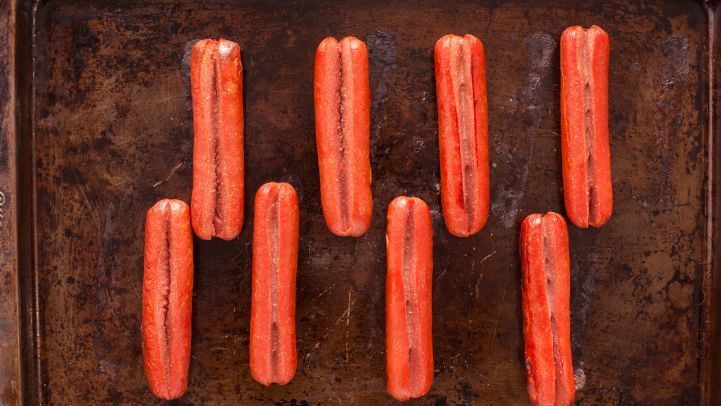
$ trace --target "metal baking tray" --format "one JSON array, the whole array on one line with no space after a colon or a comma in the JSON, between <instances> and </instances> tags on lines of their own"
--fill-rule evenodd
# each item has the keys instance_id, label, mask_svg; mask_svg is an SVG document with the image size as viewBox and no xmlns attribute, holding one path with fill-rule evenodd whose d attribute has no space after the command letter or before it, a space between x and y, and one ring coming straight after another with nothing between
<instances>
[{"instance_id":1,"label":"metal baking tray","mask_svg":"<svg viewBox=\"0 0 721 406\"><path fill-rule=\"evenodd\" d=\"M580 405L665 405L721 404L718 331L721 321L713 293L719 291L719 255L714 252L718 234L719 172L717 162L718 34L716 4L687 0L540 1L226 1L104 0L0 1L0 264L0 399L2 404L160 404L148 390L143 370L140 328L144 212L160 197L190 197L192 168L192 121L186 56L189 42L222 36L242 44L245 79L246 222L241 237L232 241L196 241L192 355L189 390L176 404L392 404L385 390L384 349L385 207L401 193L422 197L432 209L434 236L433 324L435 375L431 392L414 404L527 404L520 298L520 274L517 242L520 222L527 213L552 210L563 213L559 130L559 37L565 26L597 24L607 30L611 37L610 122L615 205L613 218L602 229L569 228L572 257L572 342ZM313 59L316 45L323 37L353 35L365 40L369 48L372 104L371 135L374 207L372 229L362 238L337 238L326 229L321 212L313 116ZM445 229L440 215L436 103L432 51L435 40L447 33L473 33L485 42L488 79L492 207L487 227L471 238L453 238ZM252 200L257 187L270 180L290 181L299 191L301 217L297 305L298 372L290 385L265 388L251 380L248 365Z\"/></svg>"}]
</instances>

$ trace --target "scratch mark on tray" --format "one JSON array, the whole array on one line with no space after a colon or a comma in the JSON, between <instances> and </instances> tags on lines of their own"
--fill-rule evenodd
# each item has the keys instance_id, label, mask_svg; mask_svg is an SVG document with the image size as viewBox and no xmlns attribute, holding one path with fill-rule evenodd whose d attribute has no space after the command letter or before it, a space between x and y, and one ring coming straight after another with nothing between
<instances>
[{"instance_id":1,"label":"scratch mark on tray","mask_svg":"<svg viewBox=\"0 0 721 406\"><path fill-rule=\"evenodd\" d=\"M482 277L482 271L479 276L478 280L475 286L476 286L476 295L478 295L478 289L480 280ZM471 263L471 272L469 273L473 274L475 271L475 259L473 259ZM469 283L469 287L470 289L470 285Z\"/></svg>"},{"instance_id":2,"label":"scratch mark on tray","mask_svg":"<svg viewBox=\"0 0 721 406\"><path fill-rule=\"evenodd\" d=\"M317 298L319 298L321 297L332 290L336 285L337 287L337 282L332 284L330 286L324 290L319 294L318 293Z\"/></svg>"},{"instance_id":3,"label":"scratch mark on tray","mask_svg":"<svg viewBox=\"0 0 721 406\"><path fill-rule=\"evenodd\" d=\"M180 161L172 168L167 177L153 184L153 188L154 188L165 182L169 181L180 168L184 165L184 161Z\"/></svg>"},{"instance_id":4,"label":"scratch mark on tray","mask_svg":"<svg viewBox=\"0 0 721 406\"><path fill-rule=\"evenodd\" d=\"M106 270L105 257L110 258L112 268L113 256L111 245L109 241L113 236L114 229L113 224L112 217L115 210L115 206L112 202L105 211L104 221L102 227L99 231L100 246L98 252L98 268L103 278L97 279L97 286L98 290L103 290L107 299L107 305L114 320L117 318L108 285L112 284L112 270Z\"/></svg>"},{"instance_id":5,"label":"scratch mark on tray","mask_svg":"<svg viewBox=\"0 0 721 406\"><path fill-rule=\"evenodd\" d=\"M506 276L505 280L503 284L503 289L500 302L500 305L497 310L494 320L489 348L489 353L492 353L496 338L495 340L500 320L500 316L503 312L506 305L506 297L510 280L510 276L511 272L503 272ZM506 255L507 268L512 270L513 260L511 253L512 250L508 249ZM506 235L506 246L511 247L511 235ZM497 368L494 372L494 377L498 374Z\"/></svg>"},{"instance_id":6,"label":"scratch mark on tray","mask_svg":"<svg viewBox=\"0 0 721 406\"><path fill-rule=\"evenodd\" d=\"M351 311L353 303L351 300L352 296L352 287L349 287L348 296L348 305L346 311L346 331L345 354L345 363L348 364L349 358L349 331L350 319Z\"/></svg>"},{"instance_id":7,"label":"scratch mark on tray","mask_svg":"<svg viewBox=\"0 0 721 406\"><path fill-rule=\"evenodd\" d=\"M308 244L307 247L308 253L306 259L306 264L309 270L310 268L311 270L312 256L312 251L311 244Z\"/></svg>"},{"instance_id":8,"label":"scratch mark on tray","mask_svg":"<svg viewBox=\"0 0 721 406\"><path fill-rule=\"evenodd\" d=\"M136 140L136 137L128 137L115 144L117 146L121 146L127 144L127 143L132 142Z\"/></svg>"},{"instance_id":9,"label":"scratch mark on tray","mask_svg":"<svg viewBox=\"0 0 721 406\"><path fill-rule=\"evenodd\" d=\"M174 100L179 99L183 99L183 95L170 94L170 95L159 97L146 99L140 98L136 101L140 104L145 105L150 105L154 106ZM163 90L169 93L171 92L170 86L165 86ZM166 110L167 112L167 105Z\"/></svg>"},{"instance_id":10,"label":"scratch mark on tray","mask_svg":"<svg viewBox=\"0 0 721 406\"><path fill-rule=\"evenodd\" d=\"M113 319L117 319L117 315L116 315L114 307L112 303L112 298L111 298L109 290L107 286L105 286L103 290L104 290L107 300L109 309Z\"/></svg>"},{"instance_id":11,"label":"scratch mark on tray","mask_svg":"<svg viewBox=\"0 0 721 406\"><path fill-rule=\"evenodd\" d=\"M352 307L358 298L350 300L351 296L351 290L349 290L349 303L346 309L335 321L331 326L327 328L325 332L322 336L320 341L315 344L313 348L306 356L307 361L319 348L321 344L340 323L345 319L347 326L349 326L350 314Z\"/></svg>"},{"instance_id":12,"label":"scratch mark on tray","mask_svg":"<svg viewBox=\"0 0 721 406\"><path fill-rule=\"evenodd\" d=\"M481 259L480 264L482 264L491 257L498 252L495 249L494 251L487 255L483 258Z\"/></svg>"},{"instance_id":13,"label":"scratch mark on tray","mask_svg":"<svg viewBox=\"0 0 721 406\"><path fill-rule=\"evenodd\" d=\"M90 200L87 195L83 186L78 176L76 171L72 171L73 175L80 190L82 196L89 209L93 212L93 219L95 222L96 226L99 231L101 230L100 217L96 207Z\"/></svg>"},{"instance_id":14,"label":"scratch mark on tray","mask_svg":"<svg viewBox=\"0 0 721 406\"><path fill-rule=\"evenodd\" d=\"M446 273L447 271L447 267L445 267L439 275L435 278L434 283L441 279Z\"/></svg>"},{"instance_id":15,"label":"scratch mark on tray","mask_svg":"<svg viewBox=\"0 0 721 406\"><path fill-rule=\"evenodd\" d=\"M476 282L474 291L475 291L476 298L480 298L480 283L482 279L483 275L483 272L481 270L478 277ZM478 265L481 265L487 260L493 256L497 252L495 249L494 251L482 258ZM475 262L476 261L472 262L472 271L473 273L474 269Z\"/></svg>"},{"instance_id":16,"label":"scratch mark on tray","mask_svg":"<svg viewBox=\"0 0 721 406\"><path fill-rule=\"evenodd\" d=\"M112 184L113 188L114 187L120 186L131 181L130 177L125 179L120 181Z\"/></svg>"}]
</instances>

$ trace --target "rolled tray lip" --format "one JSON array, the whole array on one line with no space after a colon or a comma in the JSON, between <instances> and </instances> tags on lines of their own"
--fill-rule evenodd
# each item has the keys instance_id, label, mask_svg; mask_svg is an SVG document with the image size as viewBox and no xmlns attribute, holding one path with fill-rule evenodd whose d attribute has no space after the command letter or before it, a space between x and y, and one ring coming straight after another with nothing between
<instances>
[{"instance_id":1,"label":"rolled tray lip","mask_svg":"<svg viewBox=\"0 0 721 406\"><path fill-rule=\"evenodd\" d=\"M8 91L0 96L0 146L6 146L7 163L0 162L0 209L4 209L0 227L0 238L4 239L0 247L0 276L7 275L14 287L0 290L0 319L10 320L9 329L16 338L11 346L11 356L7 353L0 355L0 371L8 371L9 380L0 380L0 399L15 404L40 404L42 400L42 373L40 339L41 326L36 269L35 210L33 93L32 82L37 13L46 6L53 7L55 2L48 0L9 0L0 4L0 56L7 55L7 66L0 68L0 89L4 88ZM721 186L717 184L721 178L721 168L712 155L720 145L716 133L717 126L721 125L721 116L716 110L716 104L721 90L716 75L721 67L718 56L721 12L718 7L719 0L697 0L707 11L708 18L706 22L709 38L708 66L705 79L709 87L705 103L706 113L702 126L706 131L704 138L707 154L705 201L707 216L705 249L707 262L704 266L702 283L701 350L704 355L700 360L700 404L706 404L721 401L721 386L715 384L721 376L721 310L713 308L714 299L721 294L721 223L715 220L721 213ZM12 394L9 399L2 397L7 393Z\"/></svg>"}]
</instances>

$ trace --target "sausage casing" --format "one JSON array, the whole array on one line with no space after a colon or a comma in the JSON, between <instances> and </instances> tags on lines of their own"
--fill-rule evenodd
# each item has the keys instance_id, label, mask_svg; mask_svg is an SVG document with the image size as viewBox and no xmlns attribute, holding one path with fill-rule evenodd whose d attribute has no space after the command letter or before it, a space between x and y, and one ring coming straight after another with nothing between
<instances>
[{"instance_id":1,"label":"sausage casing","mask_svg":"<svg viewBox=\"0 0 721 406\"><path fill-rule=\"evenodd\" d=\"M522 300L524 320L523 325L526 363L528 376L528 391L532 404L540 406L562 406L572 404L575 394L575 386L571 352L570 333L570 264L567 226L562 216L556 213L550 212L545 215L533 214L526 217L522 223L520 239L520 250L522 266Z\"/></svg>"},{"instance_id":2,"label":"sausage casing","mask_svg":"<svg viewBox=\"0 0 721 406\"><path fill-rule=\"evenodd\" d=\"M192 231L190 221L190 210L187 204L179 200L166 199L157 202L146 214L143 288L142 329L144 362L147 379L152 392L161 399L177 399L186 391L190 358L193 275L193 262Z\"/></svg>"},{"instance_id":3,"label":"sausage casing","mask_svg":"<svg viewBox=\"0 0 721 406\"><path fill-rule=\"evenodd\" d=\"M405 400L422 396L428 392L432 384L433 377L432 322L432 281L433 259L432 227L429 208L423 200L401 196L393 200L388 207L386 238L387 251L386 302L386 359L387 391L398 400Z\"/></svg>"},{"instance_id":4,"label":"sausage casing","mask_svg":"<svg viewBox=\"0 0 721 406\"><path fill-rule=\"evenodd\" d=\"M244 171L242 73L239 45L230 40L200 40L193 46L190 67L194 130L193 171L193 186L191 200L192 222L194 231L199 238L206 240L216 237L227 240L237 237L241 230L243 222Z\"/></svg>"},{"instance_id":5,"label":"sausage casing","mask_svg":"<svg viewBox=\"0 0 721 406\"><path fill-rule=\"evenodd\" d=\"M595 25L588 29L577 26L569 27L562 34L560 43L561 65L561 96L560 103L561 115L562 165L565 205L568 217L572 223L579 227L585 228L589 226L600 227L611 217L613 204L608 121L608 92L609 40L607 33Z\"/></svg>"},{"instance_id":6,"label":"sausage casing","mask_svg":"<svg viewBox=\"0 0 721 406\"><path fill-rule=\"evenodd\" d=\"M272 383L287 384L295 374L297 361L295 337L295 306L299 219L297 195L293 187L286 183L266 183L257 192L255 202L252 269L252 294L250 332L250 367L253 378L257 381L266 386Z\"/></svg>"},{"instance_id":7,"label":"sausage casing","mask_svg":"<svg viewBox=\"0 0 721 406\"><path fill-rule=\"evenodd\" d=\"M435 71L437 92L442 211L447 229L453 235L462 237L474 234L483 228L488 217L489 199L488 123L484 48L482 42L472 35L459 36L455 35L446 35L437 41L435 47Z\"/></svg>"},{"instance_id":8,"label":"sausage casing","mask_svg":"<svg viewBox=\"0 0 721 406\"><path fill-rule=\"evenodd\" d=\"M370 155L370 97L367 49L365 43L354 37L346 37L339 41L328 37L319 44L316 53L314 79L315 118L322 207L327 226L335 234L341 236L359 236L365 233L370 225L372 210Z\"/></svg>"}]
</instances>

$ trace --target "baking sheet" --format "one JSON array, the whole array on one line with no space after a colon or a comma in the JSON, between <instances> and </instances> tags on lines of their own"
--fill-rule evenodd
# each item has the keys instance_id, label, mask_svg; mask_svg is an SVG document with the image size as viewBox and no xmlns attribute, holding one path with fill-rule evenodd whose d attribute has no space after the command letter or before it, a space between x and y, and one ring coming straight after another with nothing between
<instances>
[{"instance_id":1,"label":"baking sheet","mask_svg":"<svg viewBox=\"0 0 721 406\"><path fill-rule=\"evenodd\" d=\"M386 205L399 193L420 196L431 206L434 229L434 332L435 372L433 389L418 404L526 404L517 237L522 216L535 211L563 211L560 167L558 38L568 24L601 25L611 36L610 123L615 205L612 220L600 230L569 228L572 257L572 341L580 404L698 404L702 398L710 327L708 304L711 234L706 210L711 207L708 154L710 29L705 6L693 1L532 1L428 2L376 1L362 2L159 1L43 1L19 18L34 35L19 36L18 47L30 46L33 58L19 63L28 84L18 94L28 113L17 158L31 221L18 223L20 234L32 243L21 253L34 258L21 267L21 300L23 304L23 395L28 403L67 404L153 404L144 376L140 336L143 229L145 210L164 196L189 200L192 171L192 116L184 54L191 40L222 36L242 44L245 78L246 226L235 241L196 241L193 340L189 391L177 404L391 404L384 385L384 233ZM326 229L320 207L313 120L312 72L315 47L323 37L353 35L365 40L369 48L372 104L371 129L374 211L372 229L360 239L335 237ZM473 33L486 44L492 206L488 224L480 234L463 240L448 235L440 218L433 43L446 33ZM252 380L248 367L252 198L257 187L270 180L290 181L299 192L301 217L297 307L298 373L289 386L264 388Z\"/></svg>"}]
</instances>

